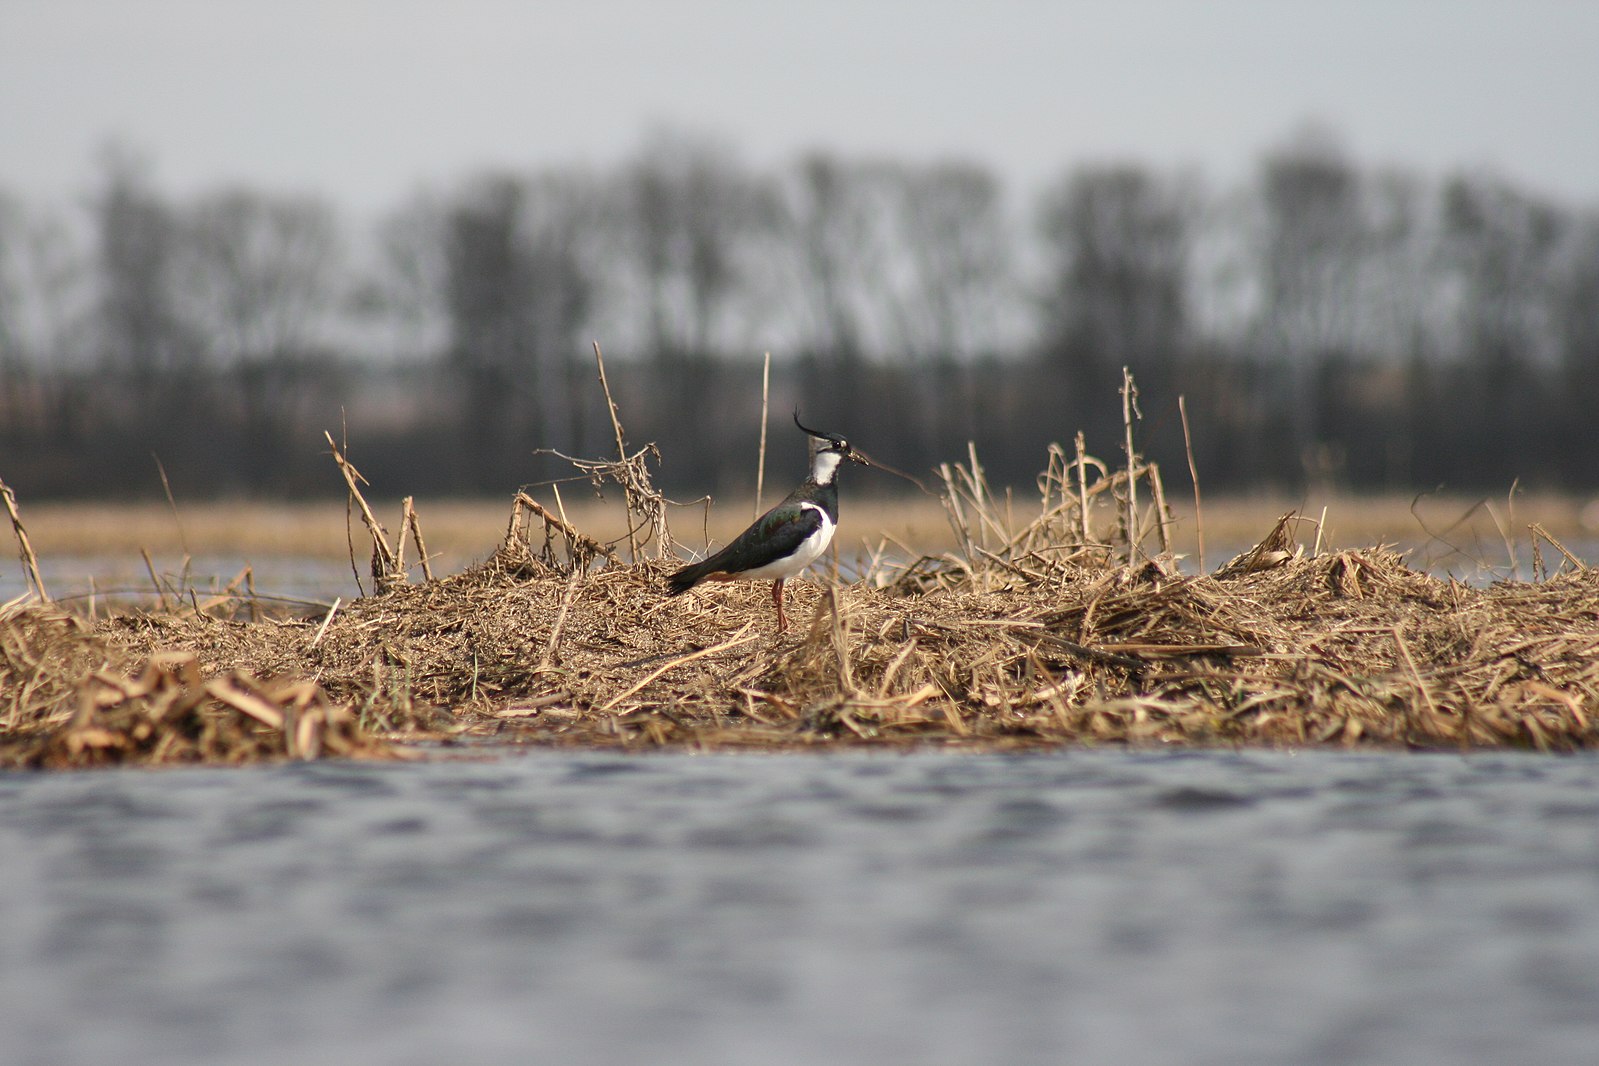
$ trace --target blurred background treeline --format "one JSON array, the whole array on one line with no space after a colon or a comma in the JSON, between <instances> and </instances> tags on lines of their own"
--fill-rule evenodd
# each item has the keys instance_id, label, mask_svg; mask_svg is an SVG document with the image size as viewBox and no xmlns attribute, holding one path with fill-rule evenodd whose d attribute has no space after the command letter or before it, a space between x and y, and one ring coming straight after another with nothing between
<instances>
[{"instance_id":1,"label":"blurred background treeline","mask_svg":"<svg viewBox=\"0 0 1599 1066\"><path fill-rule=\"evenodd\" d=\"M797 476L803 459L783 428L793 406L897 466L922 470L975 444L996 483L1029 484L1049 443L1085 431L1091 453L1111 455L1120 447L1120 367L1131 367L1140 387L1143 450L1179 470L1185 451L1176 398L1184 396L1205 489L1504 490L1510 485L1591 490L1599 452L1599 213L1477 171L1427 176L1354 160L1333 131L1306 126L1264 152L1250 173L1230 183L1125 161L1076 166L1034 196L1017 196L980 163L808 154L774 170L749 168L730 145L686 131L656 132L622 165L469 174L360 221L314 195L243 186L173 196L134 150L109 147L77 196L42 205L0 192L0 475L29 498L159 496L156 458L183 497L332 496L343 487L323 453L322 430L347 439L353 461L386 492L494 496L571 470L538 448L595 457L614 450L590 344L600 342L631 443L658 442L671 495L740 489L754 480L764 352L772 353L773 477Z\"/></svg>"}]
</instances>

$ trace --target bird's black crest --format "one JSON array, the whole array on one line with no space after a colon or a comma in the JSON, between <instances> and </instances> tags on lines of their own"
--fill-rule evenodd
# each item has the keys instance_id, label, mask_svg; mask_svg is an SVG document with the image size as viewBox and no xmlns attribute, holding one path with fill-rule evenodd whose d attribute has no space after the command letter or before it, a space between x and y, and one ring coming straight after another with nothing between
<instances>
[{"instance_id":1,"label":"bird's black crest","mask_svg":"<svg viewBox=\"0 0 1599 1066\"><path fill-rule=\"evenodd\" d=\"M799 411L797 407L794 412L794 422L801 430L811 436L829 441L836 445L843 447L848 447L846 439L836 434L812 429L802 424L799 419Z\"/></svg>"}]
</instances>

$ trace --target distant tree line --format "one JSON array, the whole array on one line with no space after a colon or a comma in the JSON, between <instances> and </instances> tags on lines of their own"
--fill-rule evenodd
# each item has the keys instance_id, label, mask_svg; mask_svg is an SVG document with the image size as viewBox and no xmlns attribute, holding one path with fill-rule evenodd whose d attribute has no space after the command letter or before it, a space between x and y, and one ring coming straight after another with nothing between
<instances>
[{"instance_id":1,"label":"distant tree line","mask_svg":"<svg viewBox=\"0 0 1599 1066\"><path fill-rule=\"evenodd\" d=\"M995 479L1026 486L1042 464L1044 445L1086 431L1091 452L1112 453L1120 440L1120 368L1131 367L1140 388L1144 450L1180 469L1184 444L1175 401L1185 396L1198 466L1206 488L1289 488L1328 483L1359 489L1594 487L1599 451L1599 215L1477 172L1434 178L1357 164L1330 132L1305 128L1263 156L1249 181L1217 189L1199 175L1129 163L1083 164L1022 206L980 165L811 154L774 170L754 170L724 145L681 132L655 135L619 167L478 174L411 199L359 234L324 200L238 186L179 199L162 192L131 152L108 150L89 196L77 209L24 203L0 192L0 477L31 496L159 494L156 459L186 495L329 494L340 487L319 447L322 429L347 436L354 461L384 490L425 494L499 493L569 471L541 448L594 457L614 448L590 344L600 341L631 442L658 441L666 460L661 483L682 495L745 486L754 478L763 352L773 353L774 477L801 460L781 427L793 406L898 466L924 469L975 444Z\"/></svg>"}]
</instances>

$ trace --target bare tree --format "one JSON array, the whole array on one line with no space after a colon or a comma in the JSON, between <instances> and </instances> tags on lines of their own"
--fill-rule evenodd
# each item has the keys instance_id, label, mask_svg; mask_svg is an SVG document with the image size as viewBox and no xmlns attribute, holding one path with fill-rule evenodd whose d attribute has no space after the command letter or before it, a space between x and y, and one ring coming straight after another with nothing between
<instances>
[{"instance_id":1,"label":"bare tree","mask_svg":"<svg viewBox=\"0 0 1599 1066\"><path fill-rule=\"evenodd\" d=\"M387 335L385 346L391 355L401 362L417 362L435 359L447 346L449 335L447 229L447 206L438 198L424 193L414 196L381 219L374 233L376 260L356 295L359 312L381 324Z\"/></svg>"},{"instance_id":2,"label":"bare tree","mask_svg":"<svg viewBox=\"0 0 1599 1066\"><path fill-rule=\"evenodd\" d=\"M104 181L92 204L97 236L97 272L100 290L98 315L102 361L108 368L126 373L137 390L148 395L172 376L193 367L197 355L193 338L185 331L176 308L176 270L180 239L179 225L169 205L151 189L146 166L128 151L113 147L103 156Z\"/></svg>"},{"instance_id":3,"label":"bare tree","mask_svg":"<svg viewBox=\"0 0 1599 1066\"><path fill-rule=\"evenodd\" d=\"M296 411L316 395L310 385L331 373L326 339L329 315L340 306L341 245L332 208L312 197L269 195L235 187L204 196L185 215L185 277L183 311L193 333L204 340L211 366L225 375L229 386L216 402L239 410L243 436L237 471L251 487L268 487L280 480L283 449L298 420Z\"/></svg>"},{"instance_id":4,"label":"bare tree","mask_svg":"<svg viewBox=\"0 0 1599 1066\"><path fill-rule=\"evenodd\" d=\"M874 225L873 174L871 168L817 152L800 161L787 188L785 232L793 250L796 280L795 297L800 309L800 349L827 363L846 368L864 355L866 329L859 295L865 291L864 281L882 261L881 241Z\"/></svg>"},{"instance_id":5,"label":"bare tree","mask_svg":"<svg viewBox=\"0 0 1599 1066\"><path fill-rule=\"evenodd\" d=\"M1443 192L1442 257L1447 277L1459 295L1456 336L1466 375L1453 400L1459 426L1468 428L1458 436L1457 452L1485 475L1507 480L1524 474L1525 457L1547 449L1550 420L1537 417L1540 375L1555 359L1555 334L1549 323L1555 307L1555 256L1569 225L1559 210L1502 182L1480 177L1459 177L1446 183Z\"/></svg>"},{"instance_id":6,"label":"bare tree","mask_svg":"<svg viewBox=\"0 0 1599 1066\"><path fill-rule=\"evenodd\" d=\"M1256 336L1263 360L1282 368L1284 387L1269 402L1285 415L1285 427L1307 473L1314 478L1330 476L1337 464L1335 452L1328 447L1323 378L1329 367L1342 366L1355 351L1358 279L1366 246L1362 177L1348 157L1336 133L1313 124L1296 132L1285 146L1267 155L1259 179L1262 230L1258 258L1263 296Z\"/></svg>"},{"instance_id":7,"label":"bare tree","mask_svg":"<svg viewBox=\"0 0 1599 1066\"><path fill-rule=\"evenodd\" d=\"M1009 300L1013 294L1012 237L1006 224L999 183L990 171L971 163L945 163L921 167L896 168L892 178L899 186L893 207L894 238L902 259L893 272L896 278L892 350L918 362L949 360L964 362L992 350L1005 331Z\"/></svg>"},{"instance_id":8,"label":"bare tree","mask_svg":"<svg viewBox=\"0 0 1599 1066\"><path fill-rule=\"evenodd\" d=\"M1052 267L1045 308L1045 347L1052 360L1069 373L1077 386L1095 396L1113 394L1122 366L1132 366L1147 394L1163 394L1171 389L1177 364L1189 340L1189 256L1194 194L1181 178L1159 178L1138 166L1114 165L1079 169L1045 199L1041 225Z\"/></svg>"},{"instance_id":9,"label":"bare tree","mask_svg":"<svg viewBox=\"0 0 1599 1066\"><path fill-rule=\"evenodd\" d=\"M448 214L446 228L446 298L451 332L447 363L464 386L463 429L479 488L502 487L517 469L524 471L532 448L547 445L573 447L572 439L582 436L575 393L581 329L588 319L595 293L593 253L586 243L594 207L586 182L576 175L547 174L528 181L503 176L480 179L462 193Z\"/></svg>"},{"instance_id":10,"label":"bare tree","mask_svg":"<svg viewBox=\"0 0 1599 1066\"><path fill-rule=\"evenodd\" d=\"M1443 193L1443 254L1446 266L1459 284L1459 341L1463 356L1486 376L1493 388L1512 386L1528 365L1550 355L1546 295L1550 290L1555 253L1569 226L1557 208L1505 184L1488 178L1458 177L1446 183Z\"/></svg>"},{"instance_id":11,"label":"bare tree","mask_svg":"<svg viewBox=\"0 0 1599 1066\"><path fill-rule=\"evenodd\" d=\"M786 175L782 187L781 239L788 312L808 400L822 404L841 426L858 423L857 411L865 402L866 356L874 347L872 333L881 330L887 317L884 293L893 246L885 220L892 218L886 165L843 160L821 152L803 157Z\"/></svg>"},{"instance_id":12,"label":"bare tree","mask_svg":"<svg viewBox=\"0 0 1599 1066\"><path fill-rule=\"evenodd\" d=\"M1299 131L1284 147L1267 156L1259 181L1264 228L1260 259L1265 294L1262 325L1265 343L1294 364L1312 364L1334 349L1347 351L1351 346L1355 284L1365 243L1361 177L1333 132L1314 126Z\"/></svg>"},{"instance_id":13,"label":"bare tree","mask_svg":"<svg viewBox=\"0 0 1599 1066\"><path fill-rule=\"evenodd\" d=\"M524 312L531 341L531 357L540 385L536 391L538 444L583 452L590 447L590 429L583 415L593 407L588 344L593 340L591 329L599 294L603 251L598 217L604 206L601 185L587 174L575 171L544 171L527 182L519 231L530 273Z\"/></svg>"},{"instance_id":14,"label":"bare tree","mask_svg":"<svg viewBox=\"0 0 1599 1066\"><path fill-rule=\"evenodd\" d=\"M307 197L269 195L246 189L227 189L204 197L185 214L187 259L185 312L204 335L213 361L222 367L278 362L301 358L318 347L330 314L338 307L341 247L334 214L323 201Z\"/></svg>"},{"instance_id":15,"label":"bare tree","mask_svg":"<svg viewBox=\"0 0 1599 1066\"><path fill-rule=\"evenodd\" d=\"M753 260L752 250L770 224L773 209L770 196L760 180L743 167L731 150L712 140L677 131L660 131L653 135L621 175L619 211L616 217L646 315L645 344L653 358L670 362L694 361L724 352L735 304L744 291Z\"/></svg>"},{"instance_id":16,"label":"bare tree","mask_svg":"<svg viewBox=\"0 0 1599 1066\"><path fill-rule=\"evenodd\" d=\"M0 192L0 365L30 372L84 362L85 331L93 312L90 264L65 219L55 211L43 210Z\"/></svg>"},{"instance_id":17,"label":"bare tree","mask_svg":"<svg viewBox=\"0 0 1599 1066\"><path fill-rule=\"evenodd\" d=\"M1000 185L991 172L971 163L952 162L881 168L876 184L881 193L885 254L875 292L884 303L879 345L884 358L900 366L906 386L876 399L885 412L900 407L895 421L904 431L905 461L947 452L980 434L990 440L994 427L984 425L984 391L976 386L974 364L1017 335L1018 294L1012 263L1013 237L1004 214Z\"/></svg>"},{"instance_id":18,"label":"bare tree","mask_svg":"<svg viewBox=\"0 0 1599 1066\"><path fill-rule=\"evenodd\" d=\"M1559 344L1561 361L1568 374L1591 381L1590 390L1595 399L1599 399L1599 216L1590 216L1574 227L1556 289L1556 314L1554 328Z\"/></svg>"},{"instance_id":19,"label":"bare tree","mask_svg":"<svg viewBox=\"0 0 1599 1066\"><path fill-rule=\"evenodd\" d=\"M17 275L19 271L19 249L25 243L22 206L0 190L0 387L9 395L20 380L29 363L24 321L27 311Z\"/></svg>"},{"instance_id":20,"label":"bare tree","mask_svg":"<svg viewBox=\"0 0 1599 1066\"><path fill-rule=\"evenodd\" d=\"M462 422L475 487L488 488L498 479L496 457L504 453L519 388L529 388L525 339L521 321L522 298L529 286L531 272L519 243L517 230L522 198L520 186L510 178L481 179L457 201L449 214L446 233L448 273L447 300L450 323L449 367L464 383Z\"/></svg>"},{"instance_id":21,"label":"bare tree","mask_svg":"<svg viewBox=\"0 0 1599 1066\"><path fill-rule=\"evenodd\" d=\"M83 386L76 376L91 360L95 309L93 278L87 257L63 216L0 195L0 427L12 437L28 433L67 443L93 418L79 394Z\"/></svg>"}]
</instances>

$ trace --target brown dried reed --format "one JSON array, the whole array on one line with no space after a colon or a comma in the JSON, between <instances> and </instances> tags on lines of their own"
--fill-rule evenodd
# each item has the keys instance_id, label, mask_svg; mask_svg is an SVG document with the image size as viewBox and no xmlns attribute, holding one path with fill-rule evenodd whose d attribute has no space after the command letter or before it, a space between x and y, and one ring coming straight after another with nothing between
<instances>
[{"instance_id":1,"label":"brown dried reed","mask_svg":"<svg viewBox=\"0 0 1599 1066\"><path fill-rule=\"evenodd\" d=\"M105 635L92 632L82 619L41 604L0 613L0 767L24 768L96 767L122 764L239 763L268 759L387 755L386 747L364 734L348 706L333 702L316 682L300 678L265 680L247 670L220 671L202 663L199 651L175 647L140 655ZM209 652L205 642L188 637L178 643Z\"/></svg>"},{"instance_id":2,"label":"brown dried reed","mask_svg":"<svg viewBox=\"0 0 1599 1066\"><path fill-rule=\"evenodd\" d=\"M828 749L843 746L1018 750L1071 744L1338 745L1569 750L1599 743L1599 578L1544 533L1566 562L1548 579L1476 588L1415 572L1392 550L1303 550L1297 514L1284 514L1257 546L1210 574L1184 575L1169 550L1161 471L1133 450L1131 381L1125 383L1130 426L1119 471L1075 447L1050 447L1034 512L1016 521L1014 500L991 489L976 455L939 469L957 550L913 559L885 545L858 579L794 583L789 593L799 627L776 634L765 584L721 583L668 599L661 586L676 557L642 450L629 454L617 427L618 460L582 465L587 476L624 487L631 558L575 529L560 513L518 492L503 543L482 566L417 584L374 544L375 594L310 616L245 621L218 609L118 614L95 628L44 605L12 605L0 618L0 762L36 766L382 753L396 736L494 735L527 743L634 748ZM341 462L354 503L369 515L352 472ZM403 523L425 555L414 510Z\"/></svg>"}]
</instances>

